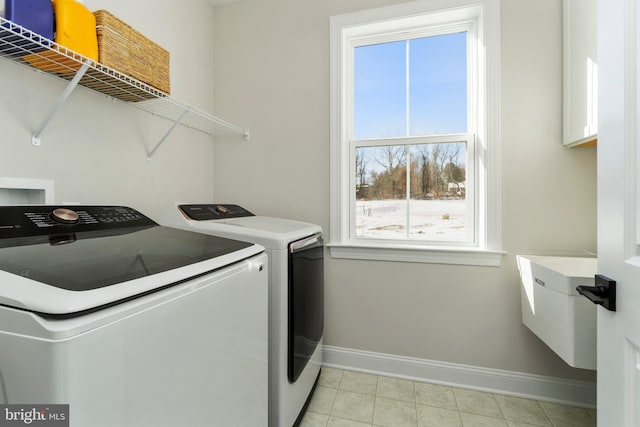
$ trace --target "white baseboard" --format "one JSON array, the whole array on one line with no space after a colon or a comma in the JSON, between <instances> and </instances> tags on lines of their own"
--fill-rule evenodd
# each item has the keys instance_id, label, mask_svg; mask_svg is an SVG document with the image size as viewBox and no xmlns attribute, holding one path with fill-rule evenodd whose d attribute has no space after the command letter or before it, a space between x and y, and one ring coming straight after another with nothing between
<instances>
[{"instance_id":1,"label":"white baseboard","mask_svg":"<svg viewBox=\"0 0 640 427\"><path fill-rule=\"evenodd\" d=\"M596 383L550 377L510 371L494 369L379 353L329 346L323 346L323 364L332 367L418 381L464 388L494 393L588 408L596 408Z\"/></svg>"}]
</instances>

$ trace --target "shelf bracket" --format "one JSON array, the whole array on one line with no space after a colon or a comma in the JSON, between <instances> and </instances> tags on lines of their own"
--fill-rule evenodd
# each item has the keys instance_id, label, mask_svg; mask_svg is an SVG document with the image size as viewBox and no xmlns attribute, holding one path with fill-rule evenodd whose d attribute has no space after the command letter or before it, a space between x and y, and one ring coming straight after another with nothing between
<instances>
[{"instance_id":1,"label":"shelf bracket","mask_svg":"<svg viewBox=\"0 0 640 427\"><path fill-rule=\"evenodd\" d=\"M81 67L76 73L73 79L69 83L45 119L42 123L32 135L32 145L36 146L40 146L41 144L40 136L48 124L58 111L66 100L70 95L83 77L92 61L91 59L86 59L86 60Z\"/></svg>"},{"instance_id":2,"label":"shelf bracket","mask_svg":"<svg viewBox=\"0 0 640 427\"><path fill-rule=\"evenodd\" d=\"M170 128L156 145L147 155L147 162L150 162L152 157L157 150L166 140L175 128L175 127L179 125L188 112L189 111L185 109L180 116L173 124Z\"/></svg>"}]
</instances>

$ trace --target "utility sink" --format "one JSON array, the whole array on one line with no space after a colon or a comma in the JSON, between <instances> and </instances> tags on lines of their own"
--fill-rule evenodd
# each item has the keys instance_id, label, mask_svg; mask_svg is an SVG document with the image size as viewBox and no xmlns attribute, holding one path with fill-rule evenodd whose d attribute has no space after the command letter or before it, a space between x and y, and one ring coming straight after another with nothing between
<instances>
[{"instance_id":1,"label":"utility sink","mask_svg":"<svg viewBox=\"0 0 640 427\"><path fill-rule=\"evenodd\" d=\"M596 306L576 292L576 286L581 285L593 286L597 267L597 258L517 255L517 260L521 281L522 322L572 367L596 370Z\"/></svg>"}]
</instances>

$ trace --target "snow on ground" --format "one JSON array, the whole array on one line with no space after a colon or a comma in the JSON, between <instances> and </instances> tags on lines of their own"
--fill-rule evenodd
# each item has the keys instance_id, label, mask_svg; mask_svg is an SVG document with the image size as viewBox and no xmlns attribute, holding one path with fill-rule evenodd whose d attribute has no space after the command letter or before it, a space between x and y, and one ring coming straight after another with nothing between
<instances>
[{"instance_id":1,"label":"snow on ground","mask_svg":"<svg viewBox=\"0 0 640 427\"><path fill-rule=\"evenodd\" d=\"M410 204L411 214L409 229L409 238L420 240L456 241L465 240L466 206L466 200L411 200ZM356 236L361 237L396 239L407 239L407 202L403 200L358 200L356 204Z\"/></svg>"}]
</instances>

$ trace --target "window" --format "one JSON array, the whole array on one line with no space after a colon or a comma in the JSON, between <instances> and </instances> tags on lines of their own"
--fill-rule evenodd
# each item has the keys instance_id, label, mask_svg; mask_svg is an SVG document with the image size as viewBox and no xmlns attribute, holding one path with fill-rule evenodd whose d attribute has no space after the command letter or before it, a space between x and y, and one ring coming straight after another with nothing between
<instances>
[{"instance_id":1,"label":"window","mask_svg":"<svg viewBox=\"0 0 640 427\"><path fill-rule=\"evenodd\" d=\"M432 1L422 1L333 17L331 23L332 93L331 166L331 229L329 246L333 257L483 265L500 265L500 259L498 100L498 1L443 0L435 10Z\"/></svg>"}]
</instances>

